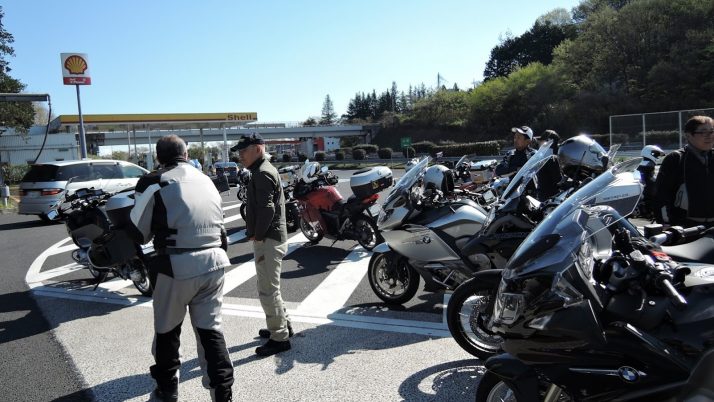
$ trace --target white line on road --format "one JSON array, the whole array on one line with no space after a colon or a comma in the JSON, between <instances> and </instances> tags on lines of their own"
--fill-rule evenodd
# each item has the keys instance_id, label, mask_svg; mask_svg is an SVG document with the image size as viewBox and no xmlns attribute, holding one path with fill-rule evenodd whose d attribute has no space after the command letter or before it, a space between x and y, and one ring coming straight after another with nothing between
<instances>
[{"instance_id":1,"label":"white line on road","mask_svg":"<svg viewBox=\"0 0 714 402\"><path fill-rule=\"evenodd\" d=\"M98 287L103 289L109 292L116 292L120 290L134 284L131 280L126 280L116 277L111 280L100 283ZM91 285L92 289L95 285Z\"/></svg>"},{"instance_id":2,"label":"white line on road","mask_svg":"<svg viewBox=\"0 0 714 402\"><path fill-rule=\"evenodd\" d=\"M296 314L324 317L343 307L363 278L367 274L368 265L364 261L372 254L358 245L340 264L335 267L328 277L323 280L318 287L314 289L298 307L296 310Z\"/></svg>"},{"instance_id":3,"label":"white line on road","mask_svg":"<svg viewBox=\"0 0 714 402\"><path fill-rule=\"evenodd\" d=\"M75 271L80 270L85 268L85 266L75 263L71 263L66 265L45 271L41 272L34 277L34 281L39 282L51 279L55 277L67 274Z\"/></svg>"},{"instance_id":4,"label":"white line on road","mask_svg":"<svg viewBox=\"0 0 714 402\"><path fill-rule=\"evenodd\" d=\"M235 205L226 206L228 207L223 207L223 211L231 210L232 209L239 208L242 204L243 203L239 203Z\"/></svg>"},{"instance_id":5,"label":"white line on road","mask_svg":"<svg viewBox=\"0 0 714 402\"><path fill-rule=\"evenodd\" d=\"M245 229L241 230L228 236L228 243L229 245L234 244L243 240L246 238L245 231Z\"/></svg>"},{"instance_id":6,"label":"white line on road","mask_svg":"<svg viewBox=\"0 0 714 402\"><path fill-rule=\"evenodd\" d=\"M242 218L240 214L236 214L229 217L225 218L224 219L224 224L225 224L238 220L242 220Z\"/></svg>"}]
</instances>

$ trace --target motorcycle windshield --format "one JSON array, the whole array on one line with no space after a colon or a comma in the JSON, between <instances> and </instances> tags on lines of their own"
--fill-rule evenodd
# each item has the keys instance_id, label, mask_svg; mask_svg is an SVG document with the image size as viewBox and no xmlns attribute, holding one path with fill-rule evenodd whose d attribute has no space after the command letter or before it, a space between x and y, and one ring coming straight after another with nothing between
<instances>
[{"instance_id":1,"label":"motorcycle windshield","mask_svg":"<svg viewBox=\"0 0 714 402\"><path fill-rule=\"evenodd\" d=\"M641 158L636 158L616 165L600 175L574 193L549 214L522 243L510 259L504 271L504 278L509 279L513 277L534 272L561 263L565 260L573 257L574 253L582 246L589 243L589 238L617 223L633 212L641 196L642 188L638 185L629 185L637 180L635 174Z\"/></svg>"},{"instance_id":2,"label":"motorcycle windshield","mask_svg":"<svg viewBox=\"0 0 714 402\"><path fill-rule=\"evenodd\" d=\"M424 157L398 180L394 187L386 199L383 205L387 205L397 197L404 191L410 190L423 174L427 167L430 159L429 157Z\"/></svg>"},{"instance_id":3,"label":"motorcycle windshield","mask_svg":"<svg viewBox=\"0 0 714 402\"><path fill-rule=\"evenodd\" d=\"M454 166L457 167L461 166L463 164L469 162L465 154L464 156L462 156Z\"/></svg>"},{"instance_id":4,"label":"motorcycle windshield","mask_svg":"<svg viewBox=\"0 0 714 402\"><path fill-rule=\"evenodd\" d=\"M552 153L552 149L551 147L552 141L548 141L541 146L537 152L527 160L527 161L519 170L510 182L503 194L501 199L505 201L519 197L522 193L527 185L535 175L548 160Z\"/></svg>"}]
</instances>

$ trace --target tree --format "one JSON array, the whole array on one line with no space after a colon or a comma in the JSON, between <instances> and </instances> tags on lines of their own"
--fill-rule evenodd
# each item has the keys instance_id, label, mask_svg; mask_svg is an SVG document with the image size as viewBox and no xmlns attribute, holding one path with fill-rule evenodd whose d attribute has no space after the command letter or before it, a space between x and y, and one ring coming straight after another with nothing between
<instances>
[{"instance_id":1,"label":"tree","mask_svg":"<svg viewBox=\"0 0 714 402\"><path fill-rule=\"evenodd\" d=\"M322 113L321 118L319 124L322 125L333 125L337 117L336 113L335 115L333 104L330 98L329 93L325 98L322 109Z\"/></svg>"},{"instance_id":2,"label":"tree","mask_svg":"<svg viewBox=\"0 0 714 402\"><path fill-rule=\"evenodd\" d=\"M55 117L54 115L49 116L49 111L47 107L40 103L34 102L33 101L32 106L35 114L34 119L34 124L41 125L45 125Z\"/></svg>"},{"instance_id":3,"label":"tree","mask_svg":"<svg viewBox=\"0 0 714 402\"><path fill-rule=\"evenodd\" d=\"M128 153L125 151L113 151L111 154L111 159L116 160L128 160Z\"/></svg>"},{"instance_id":4,"label":"tree","mask_svg":"<svg viewBox=\"0 0 714 402\"><path fill-rule=\"evenodd\" d=\"M306 127L308 127L317 126L318 124L317 120L313 117L310 117L304 121L302 125Z\"/></svg>"},{"instance_id":5,"label":"tree","mask_svg":"<svg viewBox=\"0 0 714 402\"><path fill-rule=\"evenodd\" d=\"M540 18L546 22L536 22L530 30L518 37L509 37L493 48L483 74L485 80L506 76L520 67L524 67L531 63L536 62L546 65L551 64L553 57L553 51L563 40L574 38L578 32L573 24L565 24L561 25L552 23L547 15Z\"/></svg>"},{"instance_id":6,"label":"tree","mask_svg":"<svg viewBox=\"0 0 714 402\"><path fill-rule=\"evenodd\" d=\"M11 45L14 41L14 37L10 33L6 31L3 24L4 12L0 5L0 92L5 93L19 93L24 90L26 86L18 80L13 78L8 74L11 70L7 57L15 57L14 49ZM35 113L31 102L0 102L0 126L12 128L21 133L25 133L33 123Z\"/></svg>"}]
</instances>

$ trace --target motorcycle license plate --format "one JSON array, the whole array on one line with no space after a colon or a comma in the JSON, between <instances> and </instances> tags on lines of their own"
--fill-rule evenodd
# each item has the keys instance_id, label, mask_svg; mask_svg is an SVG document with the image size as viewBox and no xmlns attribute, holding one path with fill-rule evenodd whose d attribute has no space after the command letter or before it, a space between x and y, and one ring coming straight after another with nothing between
<instances>
[{"instance_id":1,"label":"motorcycle license plate","mask_svg":"<svg viewBox=\"0 0 714 402\"><path fill-rule=\"evenodd\" d=\"M39 196L40 195L40 191L27 191L26 193L26 197L31 198L35 198Z\"/></svg>"},{"instance_id":2,"label":"motorcycle license plate","mask_svg":"<svg viewBox=\"0 0 714 402\"><path fill-rule=\"evenodd\" d=\"M59 214L58 213L56 210L52 210L47 213L47 218L51 220L52 220L56 219Z\"/></svg>"},{"instance_id":3,"label":"motorcycle license plate","mask_svg":"<svg viewBox=\"0 0 714 402\"><path fill-rule=\"evenodd\" d=\"M374 205L369 208L371 215L375 217L378 216L381 210L381 206L377 205Z\"/></svg>"}]
</instances>

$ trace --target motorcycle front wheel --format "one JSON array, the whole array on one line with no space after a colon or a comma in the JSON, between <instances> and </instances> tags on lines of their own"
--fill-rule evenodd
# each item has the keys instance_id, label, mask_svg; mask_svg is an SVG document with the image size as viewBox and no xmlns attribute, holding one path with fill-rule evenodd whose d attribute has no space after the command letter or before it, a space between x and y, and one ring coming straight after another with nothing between
<instances>
[{"instance_id":1,"label":"motorcycle front wheel","mask_svg":"<svg viewBox=\"0 0 714 402\"><path fill-rule=\"evenodd\" d=\"M246 222L246 211L247 205L245 202L241 204L239 208L240 215L244 222Z\"/></svg>"},{"instance_id":2,"label":"motorcycle front wheel","mask_svg":"<svg viewBox=\"0 0 714 402\"><path fill-rule=\"evenodd\" d=\"M300 219L299 223L301 231L308 240L313 244L317 244L323 237L323 233L316 228L309 222L304 219Z\"/></svg>"},{"instance_id":3,"label":"motorcycle front wheel","mask_svg":"<svg viewBox=\"0 0 714 402\"><path fill-rule=\"evenodd\" d=\"M373 292L382 300L387 304L400 305L411 299L417 292L420 280L419 275L414 268L409 265L405 259L401 258L392 251L384 253L374 253L370 260L368 268L368 279Z\"/></svg>"},{"instance_id":4,"label":"motorcycle front wheel","mask_svg":"<svg viewBox=\"0 0 714 402\"><path fill-rule=\"evenodd\" d=\"M383 238L379 232L377 226L373 220L365 218L358 218L354 224L355 229L358 236L358 243L365 249L370 251L380 243L383 242Z\"/></svg>"},{"instance_id":5,"label":"motorcycle front wheel","mask_svg":"<svg viewBox=\"0 0 714 402\"><path fill-rule=\"evenodd\" d=\"M477 402L517 402L518 400L512 389L497 376L489 372L487 372L481 379L478 385L475 400Z\"/></svg>"},{"instance_id":6,"label":"motorcycle front wheel","mask_svg":"<svg viewBox=\"0 0 714 402\"><path fill-rule=\"evenodd\" d=\"M447 308L447 323L451 335L464 350L484 361L499 351L503 338L484 329L483 325L489 321L493 310L493 299L496 295L497 285L476 279L472 279L463 283L454 291L449 300Z\"/></svg>"}]
</instances>

